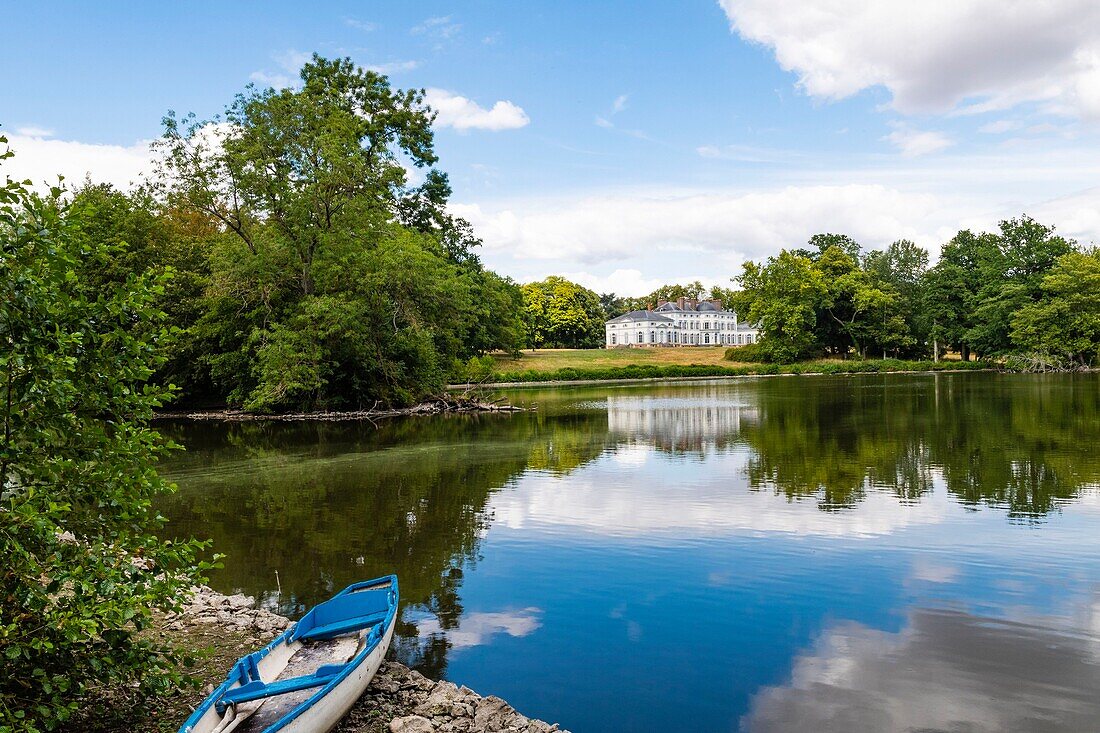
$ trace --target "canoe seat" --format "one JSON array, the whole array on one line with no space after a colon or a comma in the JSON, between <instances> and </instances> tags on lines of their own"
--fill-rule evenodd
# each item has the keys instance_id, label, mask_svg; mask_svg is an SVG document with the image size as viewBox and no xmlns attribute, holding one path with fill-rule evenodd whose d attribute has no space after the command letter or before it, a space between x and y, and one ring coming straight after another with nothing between
<instances>
[{"instance_id":1,"label":"canoe seat","mask_svg":"<svg viewBox=\"0 0 1100 733\"><path fill-rule=\"evenodd\" d=\"M341 594L313 608L299 621L289 641L327 639L383 622L389 609L389 590L380 589Z\"/></svg>"},{"instance_id":2,"label":"canoe seat","mask_svg":"<svg viewBox=\"0 0 1100 733\"><path fill-rule=\"evenodd\" d=\"M216 704L218 715L224 714L226 708L232 705L310 688L324 686L345 668L346 664L331 664L321 666L311 674L265 683L256 677L235 688L228 691L220 697Z\"/></svg>"},{"instance_id":3,"label":"canoe seat","mask_svg":"<svg viewBox=\"0 0 1100 733\"><path fill-rule=\"evenodd\" d=\"M321 640L360 630L367 627L379 624L385 620L386 615L384 612L349 618L333 622L306 630L300 635L295 635L294 639L304 641Z\"/></svg>"}]
</instances>

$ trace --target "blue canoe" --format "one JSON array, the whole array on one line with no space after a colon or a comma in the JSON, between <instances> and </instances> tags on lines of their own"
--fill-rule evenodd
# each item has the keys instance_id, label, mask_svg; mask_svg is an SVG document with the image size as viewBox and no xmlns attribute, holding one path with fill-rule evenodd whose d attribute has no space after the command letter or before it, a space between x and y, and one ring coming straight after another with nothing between
<instances>
[{"instance_id":1,"label":"blue canoe","mask_svg":"<svg viewBox=\"0 0 1100 733\"><path fill-rule=\"evenodd\" d=\"M323 733L330 730L347 712L366 689L387 652L394 629L398 603L398 578L393 575L354 584L307 612L299 622L262 649L239 659L224 682L210 694L181 727L179 733Z\"/></svg>"}]
</instances>

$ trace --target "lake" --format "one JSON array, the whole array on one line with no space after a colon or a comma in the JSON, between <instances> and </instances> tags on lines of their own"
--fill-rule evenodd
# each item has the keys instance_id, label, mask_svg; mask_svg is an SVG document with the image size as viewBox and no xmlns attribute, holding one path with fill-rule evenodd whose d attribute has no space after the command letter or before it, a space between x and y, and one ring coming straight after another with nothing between
<instances>
[{"instance_id":1,"label":"lake","mask_svg":"<svg viewBox=\"0 0 1100 733\"><path fill-rule=\"evenodd\" d=\"M164 466L181 489L162 506L174 533L210 538L226 558L210 584L224 592L243 592L292 617L354 580L394 572L400 576L402 612L391 654L427 674L505 698L520 711L580 731L1100 731L1100 375L1022 375L963 373L776 378L511 390L507 398L537 411L337 424L165 424L164 430L189 448Z\"/></svg>"}]
</instances>

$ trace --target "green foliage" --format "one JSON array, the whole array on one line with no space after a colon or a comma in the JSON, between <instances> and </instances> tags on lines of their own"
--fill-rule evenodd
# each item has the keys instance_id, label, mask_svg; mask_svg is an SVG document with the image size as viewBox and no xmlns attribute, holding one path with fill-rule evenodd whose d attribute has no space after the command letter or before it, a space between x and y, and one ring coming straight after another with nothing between
<instances>
[{"instance_id":1,"label":"green foliage","mask_svg":"<svg viewBox=\"0 0 1100 733\"><path fill-rule=\"evenodd\" d=\"M496 369L496 362L489 354L479 357L475 356L464 362L456 359L450 373L449 379L454 382L473 384L489 381Z\"/></svg>"},{"instance_id":2,"label":"green foliage","mask_svg":"<svg viewBox=\"0 0 1100 733\"><path fill-rule=\"evenodd\" d=\"M300 89L248 89L227 108L223 121L165 118L163 186L156 191L163 219L178 219L177 207L214 226L205 234L203 258L186 266L201 288L196 298L181 297L181 354L195 373L188 383L256 411L409 404L441 389L451 363L496 350L518 352L524 341L520 290L513 282L484 269L472 249L479 244L468 223L445 213L451 190L445 174L432 168L419 187L408 187L402 158L419 167L435 164L430 112L420 91L393 90L384 76L357 67L348 60L314 59L303 67Z\"/></svg>"},{"instance_id":3,"label":"green foliage","mask_svg":"<svg viewBox=\"0 0 1100 733\"><path fill-rule=\"evenodd\" d=\"M896 345L895 351L907 356L926 356L930 325L923 306L923 279L928 268L929 256L928 251L909 240L902 239L891 243L886 249L869 252L864 258L863 267L870 277L873 284L884 291L896 293L896 315L903 320L908 338Z\"/></svg>"},{"instance_id":4,"label":"green foliage","mask_svg":"<svg viewBox=\"0 0 1100 733\"><path fill-rule=\"evenodd\" d=\"M527 347L532 348L598 348L604 344L604 311L599 297L593 292L561 277L550 277L543 281L522 285L524 320L527 332Z\"/></svg>"},{"instance_id":5,"label":"green foliage","mask_svg":"<svg viewBox=\"0 0 1100 733\"><path fill-rule=\"evenodd\" d=\"M725 350L724 360L739 362L758 363L770 361L769 360L758 342L729 348Z\"/></svg>"},{"instance_id":6,"label":"green foliage","mask_svg":"<svg viewBox=\"0 0 1100 733\"><path fill-rule=\"evenodd\" d=\"M1022 344L1014 341L1012 337L1014 315L1043 300L1042 279L1059 258L1074 250L1074 243L1054 234L1054 230L1025 216L1001 222L998 233L974 234L968 231L959 232L942 250L940 262L925 275L924 282L926 311L932 338L941 338L958 348L966 359L972 351L984 356L999 356L1016 352Z\"/></svg>"},{"instance_id":7,"label":"green foliage","mask_svg":"<svg viewBox=\"0 0 1100 733\"><path fill-rule=\"evenodd\" d=\"M612 293L599 294L599 299L605 321L627 313L630 309L631 299L620 297Z\"/></svg>"},{"instance_id":8,"label":"green foliage","mask_svg":"<svg viewBox=\"0 0 1100 733\"><path fill-rule=\"evenodd\" d=\"M121 284L103 276L127 252L97 231L82 208L66 210L55 188L47 200L31 195L23 184L6 179L0 191L0 485L0 656L6 665L0 683L0 728L30 731L52 729L79 711L92 715L106 688L132 682L140 694L161 692L176 679L172 651L140 635L155 612L177 608L204 567L194 564L197 543L163 541L152 534L163 521L151 507L152 498L174 488L156 474L155 461L171 446L146 424L171 391L146 383L164 361L162 347L169 334L157 303L167 288L171 272L128 272Z\"/></svg>"},{"instance_id":9,"label":"green foliage","mask_svg":"<svg viewBox=\"0 0 1100 733\"><path fill-rule=\"evenodd\" d=\"M613 294L600 295L600 299L605 311L605 320L633 310L643 310L655 308L661 300L674 302L681 298L689 300L701 300L708 297L727 300L731 291L715 286L708 292L701 282L697 280L687 284L670 284L662 285L652 292L644 296L635 298L618 298Z\"/></svg>"},{"instance_id":10,"label":"green foliage","mask_svg":"<svg viewBox=\"0 0 1100 733\"><path fill-rule=\"evenodd\" d=\"M1087 251L1062 254L1041 282L1042 297L1024 306L1012 316L1012 342L1023 350L1053 357L1060 357L1082 366L1091 366L1100 360L1100 249L1093 248Z\"/></svg>"},{"instance_id":11,"label":"green foliage","mask_svg":"<svg viewBox=\"0 0 1100 733\"><path fill-rule=\"evenodd\" d=\"M760 350L767 360L782 363L808 358L822 352L823 344L817 330L819 307L827 293L827 285L821 272L809 258L785 250L777 256L770 258L764 266L748 260L744 265L742 274L737 280L742 289L736 293L733 305L742 318L758 325L761 331Z\"/></svg>"},{"instance_id":12,"label":"green foliage","mask_svg":"<svg viewBox=\"0 0 1100 733\"><path fill-rule=\"evenodd\" d=\"M495 373L490 379L494 382L513 382L518 383L587 380L599 381L623 379L668 379L694 377L743 376L789 374L831 374L939 371L995 369L996 365L984 362L930 361L886 360L819 361L808 361L789 364L763 363L745 366L695 365L665 365L643 364L609 367L564 368L552 371L525 370Z\"/></svg>"},{"instance_id":13,"label":"green foliage","mask_svg":"<svg viewBox=\"0 0 1100 733\"><path fill-rule=\"evenodd\" d=\"M1027 351L1039 356L1042 363L1092 364L1100 344L1093 325L1095 298L1090 280L1089 258L1074 258L1075 244L1054 234L1054 230L1025 216L1001 222L998 233L960 232L943 247L938 264L928 270L928 253L908 240L898 240L883 250L862 255L860 246L847 236L831 234L813 236L807 249L786 250L762 264L747 262L731 299L736 311L761 328L760 352L767 361L794 361L824 354L846 357L852 352L864 358L870 355L923 356L951 345L968 361L973 352L985 357L1002 357ZM1058 262L1059 277L1049 279Z\"/></svg>"}]
</instances>

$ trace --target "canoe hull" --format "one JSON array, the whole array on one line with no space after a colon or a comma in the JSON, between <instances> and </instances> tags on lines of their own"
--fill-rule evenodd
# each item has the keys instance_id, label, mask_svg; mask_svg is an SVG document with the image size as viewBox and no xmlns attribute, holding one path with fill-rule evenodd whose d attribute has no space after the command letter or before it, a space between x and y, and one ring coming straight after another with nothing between
<instances>
[{"instance_id":1,"label":"canoe hull","mask_svg":"<svg viewBox=\"0 0 1100 733\"><path fill-rule=\"evenodd\" d=\"M296 624L260 650L239 659L223 683L208 696L180 728L181 733L326 733L333 728L365 691L385 658L396 626L399 596L396 576L391 575L350 585L331 599L312 608Z\"/></svg>"},{"instance_id":2,"label":"canoe hull","mask_svg":"<svg viewBox=\"0 0 1100 733\"><path fill-rule=\"evenodd\" d=\"M293 720L279 729L280 733L327 733L344 717L365 691L378 670L388 650L396 624L390 623L377 647L340 683Z\"/></svg>"}]
</instances>

